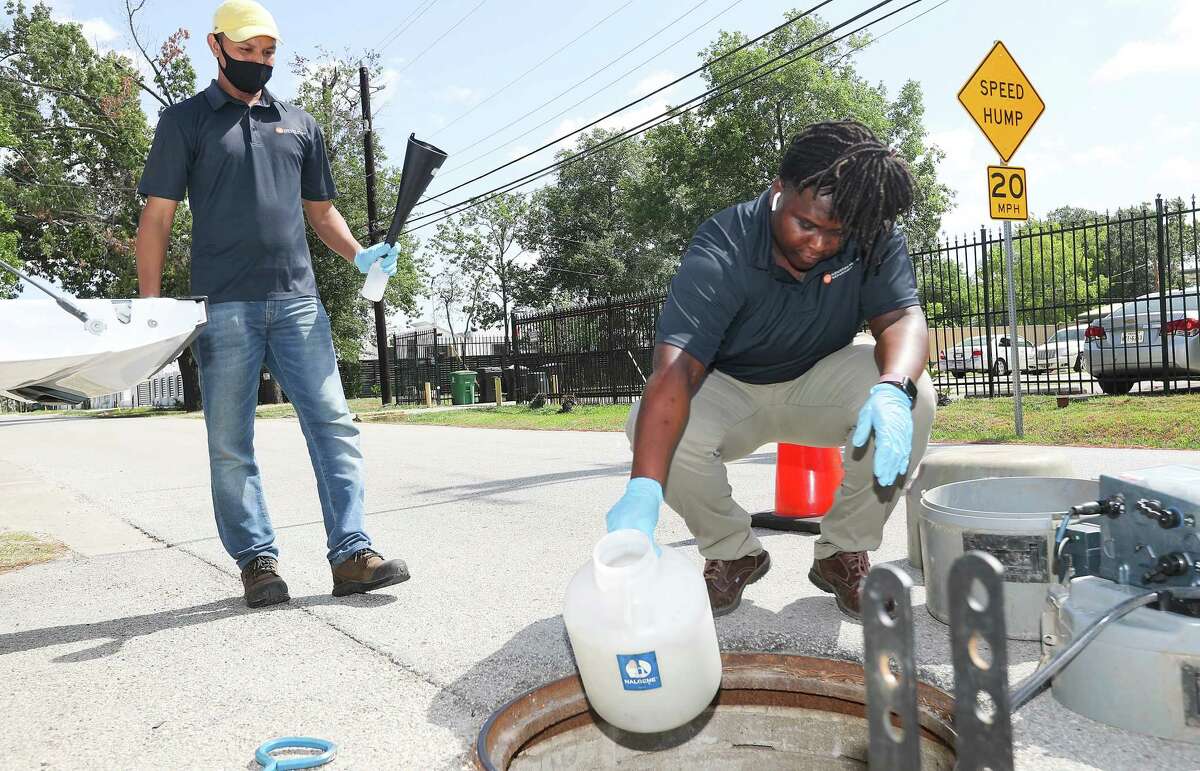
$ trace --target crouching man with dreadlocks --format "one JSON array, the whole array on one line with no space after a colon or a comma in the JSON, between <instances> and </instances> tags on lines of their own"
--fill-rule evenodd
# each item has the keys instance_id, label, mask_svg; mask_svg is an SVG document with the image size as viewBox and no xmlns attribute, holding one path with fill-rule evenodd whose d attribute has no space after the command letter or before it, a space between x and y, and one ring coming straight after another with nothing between
<instances>
[{"instance_id":1,"label":"crouching man with dreadlocks","mask_svg":"<svg viewBox=\"0 0 1200 771\"><path fill-rule=\"evenodd\" d=\"M935 395L925 370L928 334L904 237L895 227L895 218L911 206L913 182L906 165L858 122L814 124L792 140L775 181L761 196L718 213L699 228L682 261L659 321L652 376L627 425L634 457L628 490L607 515L607 529L638 528L652 538L662 500L683 516L706 560L704 575L714 616L736 610L745 587L768 573L771 559L751 530L749 514L732 499L725 465L773 442L844 448L844 480L822 525L809 578L821 590L832 593L843 613L859 618L859 589L870 566L866 552L879 547L885 521L899 498L902 480L924 455L934 415ZM856 337L865 321L874 337Z\"/></svg>"}]
</instances>

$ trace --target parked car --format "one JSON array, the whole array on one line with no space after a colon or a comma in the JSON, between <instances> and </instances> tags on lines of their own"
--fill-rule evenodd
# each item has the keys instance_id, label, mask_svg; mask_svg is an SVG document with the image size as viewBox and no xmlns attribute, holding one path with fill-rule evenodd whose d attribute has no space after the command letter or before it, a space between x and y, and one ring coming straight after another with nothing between
<instances>
[{"instance_id":1,"label":"parked car","mask_svg":"<svg viewBox=\"0 0 1200 771\"><path fill-rule=\"evenodd\" d=\"M1158 293L1148 294L1125 303L1111 313L1088 327L1085 333L1086 347L1086 366L1105 394L1126 394L1140 380L1188 377L1200 378L1200 289L1192 289L1187 292L1172 292L1166 296L1167 316L1162 315L1162 301ZM1165 338L1167 345L1167 357L1164 363L1162 342Z\"/></svg>"},{"instance_id":2,"label":"parked car","mask_svg":"<svg viewBox=\"0 0 1200 771\"><path fill-rule=\"evenodd\" d=\"M1051 371L1068 367L1077 372L1082 370L1083 353L1086 346L1084 338L1088 325L1083 324L1060 329L1043 344L1035 348L1035 370L1040 371Z\"/></svg>"},{"instance_id":3,"label":"parked car","mask_svg":"<svg viewBox=\"0 0 1200 771\"><path fill-rule=\"evenodd\" d=\"M967 372L988 372L988 363L987 346L991 344L991 373L997 377L1008 375L1014 363L1024 372L1035 359L1034 347L1028 340L1018 337L1016 347L1011 346L1009 337L1005 336L1000 338L976 337L965 341L960 345L945 351L944 369L949 370L956 378L963 378Z\"/></svg>"}]
</instances>

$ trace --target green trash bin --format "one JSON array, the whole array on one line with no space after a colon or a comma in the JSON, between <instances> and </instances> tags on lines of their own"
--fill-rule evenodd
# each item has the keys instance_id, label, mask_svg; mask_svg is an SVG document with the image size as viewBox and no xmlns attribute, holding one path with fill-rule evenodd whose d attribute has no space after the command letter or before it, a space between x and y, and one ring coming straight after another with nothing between
<instances>
[{"instance_id":1,"label":"green trash bin","mask_svg":"<svg viewBox=\"0 0 1200 771\"><path fill-rule=\"evenodd\" d=\"M476 372L468 370L451 372L451 379L452 403L456 405L469 405L474 403Z\"/></svg>"}]
</instances>

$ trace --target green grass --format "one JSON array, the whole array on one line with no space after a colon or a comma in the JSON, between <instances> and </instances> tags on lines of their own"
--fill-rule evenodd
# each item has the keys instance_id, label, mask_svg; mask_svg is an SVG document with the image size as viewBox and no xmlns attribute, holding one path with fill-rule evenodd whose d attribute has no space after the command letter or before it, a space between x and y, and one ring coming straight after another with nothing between
<instances>
[{"instance_id":1,"label":"green grass","mask_svg":"<svg viewBox=\"0 0 1200 771\"><path fill-rule=\"evenodd\" d=\"M1012 399L965 399L939 409L932 440L943 442L990 442L1107 447L1136 447L1174 449L1200 449L1200 395L1189 394L1174 396L1098 396L1074 402L1064 408L1058 408L1054 396L1031 396L1023 399L1024 437L1019 440L1015 434Z\"/></svg>"},{"instance_id":2,"label":"green grass","mask_svg":"<svg viewBox=\"0 0 1200 771\"><path fill-rule=\"evenodd\" d=\"M348 399L349 409L351 413L359 414L396 412L408 409L422 409L424 408L410 405L403 407L391 404L384 407L378 397ZM261 405L256 408L256 417L269 419L280 418L290 418L296 416L294 407L289 403L269 405Z\"/></svg>"},{"instance_id":3,"label":"green grass","mask_svg":"<svg viewBox=\"0 0 1200 771\"><path fill-rule=\"evenodd\" d=\"M203 417L200 412L188 414L181 408L164 408L143 406L130 408L119 408L107 410L97 410L81 411L80 415L103 418L123 418L168 416L179 417Z\"/></svg>"},{"instance_id":4,"label":"green grass","mask_svg":"<svg viewBox=\"0 0 1200 771\"><path fill-rule=\"evenodd\" d=\"M67 552L67 548L59 542L27 533L15 531L0 532L0 574L58 558Z\"/></svg>"},{"instance_id":5,"label":"green grass","mask_svg":"<svg viewBox=\"0 0 1200 771\"><path fill-rule=\"evenodd\" d=\"M1107 447L1135 447L1181 449L1200 449L1200 395L1181 395L1168 397L1140 396L1115 397L1095 396L1058 409L1054 396L1033 396L1023 399L1025 436L1018 440L1014 433L1012 399L964 399L938 410L932 441L962 443L990 442ZM568 415L556 415L557 405L550 405L538 411L518 406L420 414L372 415L371 421L467 427L554 430L623 431L630 405L581 405Z\"/></svg>"},{"instance_id":6,"label":"green grass","mask_svg":"<svg viewBox=\"0 0 1200 771\"><path fill-rule=\"evenodd\" d=\"M524 406L489 407L445 412L378 414L367 419L371 422L381 422L468 427L548 430L605 431L622 431L629 411L629 405L577 405L569 414L558 414L558 404L551 404L539 410L532 410Z\"/></svg>"},{"instance_id":7,"label":"green grass","mask_svg":"<svg viewBox=\"0 0 1200 771\"><path fill-rule=\"evenodd\" d=\"M990 442L1107 447L1136 447L1174 449L1200 449L1200 393L1172 396L1093 396L1059 409L1053 396L1030 396L1023 399L1025 436L1018 440L1014 432L1012 399L963 399L939 410L932 437L935 442L972 443ZM421 408L392 406L382 407L377 397L350 400L350 409L368 422L379 422L487 428L546 430L623 431L630 405L577 405L571 414L559 415L556 403L535 411L523 406L486 407L456 411L426 412ZM202 414L144 407L132 409L84 412L47 412L43 415L90 415L115 418L169 415L202 418ZM294 408L289 404L259 406L257 414L262 418L294 417Z\"/></svg>"}]
</instances>

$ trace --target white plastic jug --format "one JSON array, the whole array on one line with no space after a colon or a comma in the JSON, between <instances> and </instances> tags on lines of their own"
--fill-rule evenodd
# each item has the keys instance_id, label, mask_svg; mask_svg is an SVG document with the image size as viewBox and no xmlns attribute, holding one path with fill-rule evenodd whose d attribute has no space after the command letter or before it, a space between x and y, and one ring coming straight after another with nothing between
<instances>
[{"instance_id":1,"label":"white plastic jug","mask_svg":"<svg viewBox=\"0 0 1200 771\"><path fill-rule=\"evenodd\" d=\"M381 302L389 277L382 269L380 260L377 260L371 264L362 288L359 293L363 298L373 302Z\"/></svg>"},{"instance_id":2,"label":"white plastic jug","mask_svg":"<svg viewBox=\"0 0 1200 771\"><path fill-rule=\"evenodd\" d=\"M587 697L594 710L611 725L633 732L650 733L669 730L683 725L703 712L718 690L721 678L720 652L710 605L700 568L678 552L663 546L659 557L645 534L637 530L617 530L603 537L594 548L592 559L578 570L568 586L563 617Z\"/></svg>"}]
</instances>

